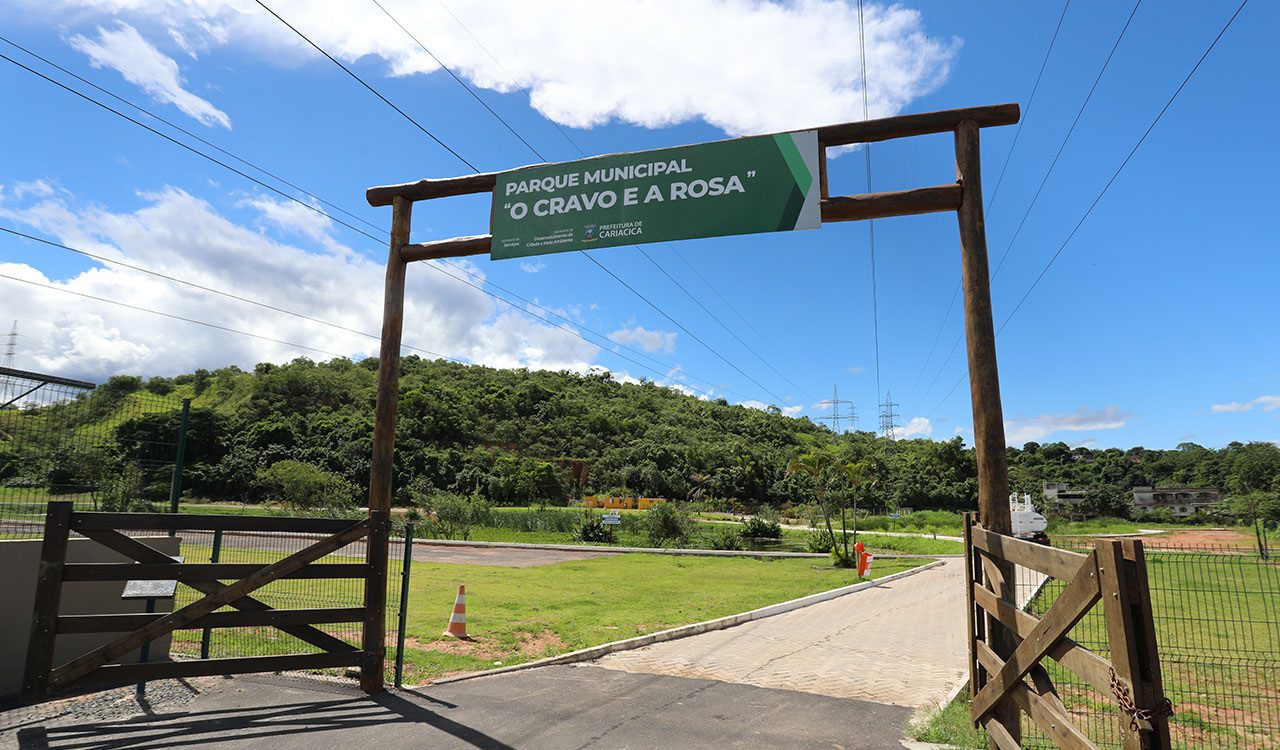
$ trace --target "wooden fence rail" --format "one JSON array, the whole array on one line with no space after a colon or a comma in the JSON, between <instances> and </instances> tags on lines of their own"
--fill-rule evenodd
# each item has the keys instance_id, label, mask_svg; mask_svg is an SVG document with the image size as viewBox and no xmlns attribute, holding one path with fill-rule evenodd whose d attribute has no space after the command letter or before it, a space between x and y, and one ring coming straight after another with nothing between
<instances>
[{"instance_id":1,"label":"wooden fence rail","mask_svg":"<svg viewBox=\"0 0 1280 750\"><path fill-rule=\"evenodd\" d=\"M149 513L98 513L74 511L70 502L59 501L48 504L21 700L30 703L46 700L55 692L68 689L95 688L167 678L363 665L384 646L380 643L355 646L317 628L317 624L367 621L370 609L367 600L364 607L277 610L249 595L276 580L308 578L369 578L371 568L365 563L316 563L320 559L368 535L371 522L334 519L238 517ZM179 562L142 541L123 534L119 529L174 530L182 529L329 533L300 550L270 564L212 564ZM149 642L179 629L272 626L322 650L318 653L133 664L112 663ZM59 608L64 581L178 580L205 595L172 613L60 615ZM68 564L66 558L69 537L73 530L126 557L131 562ZM54 665L54 647L57 635L76 633L124 633L110 641L60 665ZM215 611L229 606L238 611Z\"/></svg>"},{"instance_id":2,"label":"wooden fence rail","mask_svg":"<svg viewBox=\"0 0 1280 750\"><path fill-rule=\"evenodd\" d=\"M1073 713L1065 706L1042 660L1049 657L1102 695L1114 698L1121 716L1122 747L1126 750L1167 750L1171 747L1167 718L1172 710L1164 695L1142 543L1133 539L1098 540L1087 554L1058 549L991 532L965 517L966 565L969 618L971 718L988 731L992 748L1015 750L1022 745L995 716L1001 704L1017 706L1057 747L1075 750L1094 750L1098 745L1077 726ZM1019 565L1066 583L1043 617L1037 618L1000 597L1008 564ZM1101 601L1111 659L1104 658L1069 638L1068 633ZM1017 647L1003 660L991 646L998 627L1012 635Z\"/></svg>"}]
</instances>

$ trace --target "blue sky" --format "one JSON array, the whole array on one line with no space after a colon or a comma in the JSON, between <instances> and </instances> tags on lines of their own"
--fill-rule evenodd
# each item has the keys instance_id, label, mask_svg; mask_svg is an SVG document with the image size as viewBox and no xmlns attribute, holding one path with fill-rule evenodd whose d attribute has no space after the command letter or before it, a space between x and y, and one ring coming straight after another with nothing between
<instances>
[{"instance_id":1,"label":"blue sky","mask_svg":"<svg viewBox=\"0 0 1280 750\"><path fill-rule=\"evenodd\" d=\"M1280 439L1280 359L1274 331L1280 310L1275 128L1278 65L1267 50L1280 8L1254 0L1244 10L1002 333L998 345L1009 442L1058 440L1101 447ZM734 332L728 332L633 248L600 249L592 254L670 316L666 318L577 253L525 262L476 259L446 270L498 293L493 283L566 316L593 346L420 264L411 267L407 344L491 365L608 370L815 416L835 385L874 427L877 396L868 225L845 222L819 230L647 246L646 251ZM548 160L653 148L860 118L862 110L855 3L445 3L384 1L385 6ZM983 132L983 162L992 266L1010 249L992 287L999 327L1236 7L1236 2L1146 2L1137 13L1016 242L1009 242L1133 5L1076 0L1068 8L1034 100L1028 99L1064 5L1057 2L986 4L919 2L866 6L871 116L1013 101L1023 104L1023 125ZM384 247L0 60L1 225L364 331L378 331ZM0 12L4 37L385 229L391 211L367 207L362 192L372 185L463 174L469 169L251 2L133 3L68 0L7 4ZM960 276L955 220L946 214L876 222L880 397L891 391L907 434L945 439L971 428L958 302L944 319ZM18 366L96 380L124 371L154 374L319 354L0 279L0 323L20 322ZM371 3L268 2L269 6L338 57L480 170L499 170L540 160ZM0 234L0 273L358 357L376 352L376 341ZM950 137L934 136L873 146L874 189L889 190L954 181ZM414 241L485 232L487 195L417 205ZM830 162L832 194L865 192L864 153L852 150ZM103 99L102 95L0 41L0 53ZM313 199L263 177L294 198ZM149 119L151 126L209 150Z\"/></svg>"}]
</instances>

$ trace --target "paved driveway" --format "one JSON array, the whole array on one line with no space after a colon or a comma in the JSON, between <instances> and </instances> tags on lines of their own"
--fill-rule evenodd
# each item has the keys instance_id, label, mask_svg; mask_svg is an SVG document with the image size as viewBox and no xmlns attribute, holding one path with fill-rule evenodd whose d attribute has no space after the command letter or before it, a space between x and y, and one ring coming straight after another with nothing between
<instances>
[{"instance_id":1,"label":"paved driveway","mask_svg":"<svg viewBox=\"0 0 1280 750\"><path fill-rule=\"evenodd\" d=\"M871 750L901 750L899 740L908 709L706 680L629 673L598 668L558 666L408 691L391 691L370 699L351 684L296 677L262 676L192 681L199 693L182 697L182 686L154 684L150 695L172 697L151 707L151 715L122 716L118 706L100 719L92 706L83 704L59 716L45 718L13 712L0 715L0 747L17 749L135 750L182 747L240 750L308 750L327 748L394 750L461 748L552 750L595 748L856 748Z\"/></svg>"},{"instance_id":2,"label":"paved driveway","mask_svg":"<svg viewBox=\"0 0 1280 750\"><path fill-rule=\"evenodd\" d=\"M967 673L963 560L952 559L933 569L792 612L722 630L605 656L596 662L600 667L631 672L709 679L917 708L938 705Z\"/></svg>"}]
</instances>

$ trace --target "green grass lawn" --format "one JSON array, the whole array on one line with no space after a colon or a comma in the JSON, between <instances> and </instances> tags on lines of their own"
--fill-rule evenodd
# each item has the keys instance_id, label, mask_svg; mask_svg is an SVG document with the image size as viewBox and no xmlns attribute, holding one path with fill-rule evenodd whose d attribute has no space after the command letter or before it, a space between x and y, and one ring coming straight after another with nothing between
<instances>
[{"instance_id":1,"label":"green grass lawn","mask_svg":"<svg viewBox=\"0 0 1280 750\"><path fill-rule=\"evenodd\" d=\"M408 612L406 666L409 683L451 673L514 664L694 622L716 618L854 583L857 574L800 559L766 560L633 554L525 568L413 563ZM460 643L442 636L459 584L466 584L468 629L474 643ZM872 577L879 577L925 563L919 560L887 560L875 565Z\"/></svg>"},{"instance_id":2,"label":"green grass lawn","mask_svg":"<svg viewBox=\"0 0 1280 750\"><path fill-rule=\"evenodd\" d=\"M412 567L406 633L406 682L413 683L452 673L510 665L673 627L737 613L858 582L857 574L806 559L766 560L632 554L524 568L415 562ZM284 580L270 584L254 597L280 608L360 606L360 581ZM214 630L211 655L215 657L278 654L310 649L291 637L268 628ZM463 642L443 636L459 584L467 587L468 629L473 641ZM224 547L223 562L266 562L280 557L279 553ZM191 657L199 654L200 631L179 631L174 638L174 651ZM877 578L929 562L915 559L878 561L870 577ZM320 627L352 642L359 640L358 623ZM182 553L192 562L208 561L210 547L184 544ZM388 630L394 633L399 574L393 569ZM193 601L195 592L181 586L178 607ZM334 556L324 562L356 561Z\"/></svg>"}]
</instances>

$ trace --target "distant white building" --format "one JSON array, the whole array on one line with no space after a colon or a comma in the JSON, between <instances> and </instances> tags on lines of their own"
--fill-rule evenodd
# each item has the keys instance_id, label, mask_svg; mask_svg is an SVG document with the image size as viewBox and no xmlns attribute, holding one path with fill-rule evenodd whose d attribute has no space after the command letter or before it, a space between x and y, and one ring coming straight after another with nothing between
<instances>
[{"instance_id":1,"label":"distant white building","mask_svg":"<svg viewBox=\"0 0 1280 750\"><path fill-rule=\"evenodd\" d=\"M1221 500L1222 493L1219 488L1166 487L1147 487L1133 487L1133 507L1139 511L1149 511L1161 508L1168 509L1171 515L1178 518L1185 518L1210 512Z\"/></svg>"},{"instance_id":2,"label":"distant white building","mask_svg":"<svg viewBox=\"0 0 1280 750\"><path fill-rule=\"evenodd\" d=\"M1044 482L1042 488L1046 508L1061 509L1065 506L1077 506L1085 498L1086 490L1081 488L1075 488L1066 483L1056 482Z\"/></svg>"}]
</instances>

